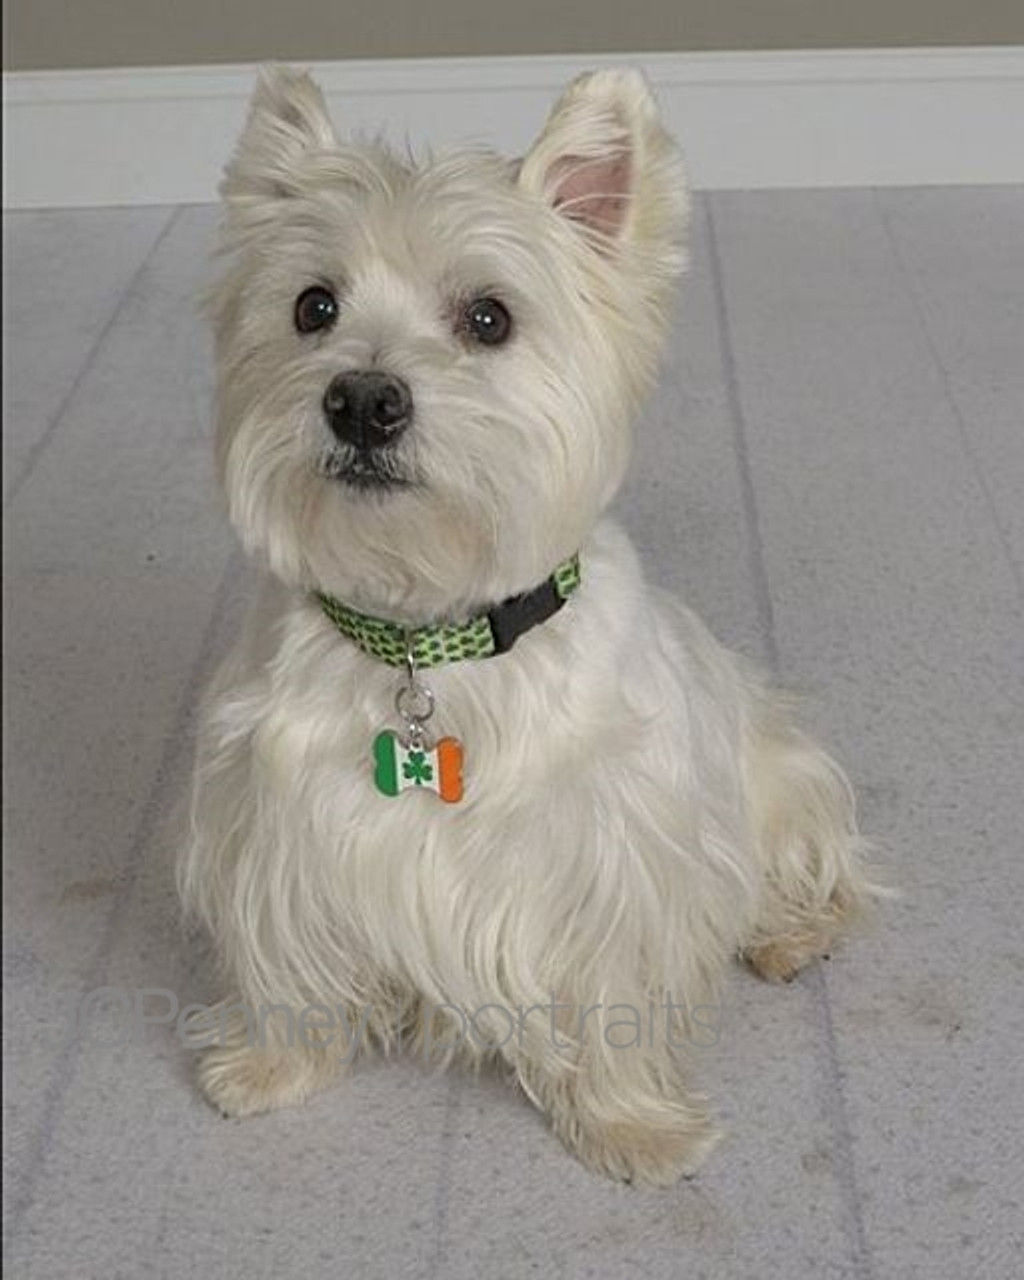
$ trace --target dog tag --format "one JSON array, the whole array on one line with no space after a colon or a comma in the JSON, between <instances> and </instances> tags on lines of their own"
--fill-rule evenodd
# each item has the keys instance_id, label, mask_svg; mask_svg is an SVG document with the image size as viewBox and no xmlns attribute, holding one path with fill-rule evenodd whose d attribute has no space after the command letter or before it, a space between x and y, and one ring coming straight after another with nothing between
<instances>
[{"instance_id":1,"label":"dog tag","mask_svg":"<svg viewBox=\"0 0 1024 1280\"><path fill-rule=\"evenodd\" d=\"M461 801L463 793L462 773L463 751L461 742L450 736L435 740L423 727L434 714L435 702L433 691L418 679L412 632L406 632L406 677L395 696L395 709L405 725L404 732L385 730L378 734L373 743L375 785L382 794L393 797L409 790L430 790L448 804Z\"/></svg>"},{"instance_id":2,"label":"dog tag","mask_svg":"<svg viewBox=\"0 0 1024 1280\"><path fill-rule=\"evenodd\" d=\"M457 803L463 794L462 770L463 752L461 743L453 737L444 737L431 746L423 738L405 742L395 730L384 730L374 739L375 784L382 794L393 797L409 790L430 790L447 803Z\"/></svg>"}]
</instances>

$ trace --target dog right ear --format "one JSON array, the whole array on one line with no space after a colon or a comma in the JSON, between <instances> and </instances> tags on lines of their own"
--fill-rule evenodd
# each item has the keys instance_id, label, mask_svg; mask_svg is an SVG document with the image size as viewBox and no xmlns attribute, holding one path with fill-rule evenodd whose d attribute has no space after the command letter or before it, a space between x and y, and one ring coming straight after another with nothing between
<instances>
[{"instance_id":1,"label":"dog right ear","mask_svg":"<svg viewBox=\"0 0 1024 1280\"><path fill-rule=\"evenodd\" d=\"M247 121L234 155L225 170L219 193L228 204L289 197L297 191L297 167L304 156L313 152L333 149L337 144L322 92L309 75L281 65L263 68L251 101Z\"/></svg>"},{"instance_id":2,"label":"dog right ear","mask_svg":"<svg viewBox=\"0 0 1024 1280\"><path fill-rule=\"evenodd\" d=\"M585 241L607 258L622 253L633 256L633 273L646 265L654 275L677 275L685 260L683 244L689 206L680 153L662 124L654 97L643 75L636 70L607 68L577 78L556 103L541 134L524 159L518 180L521 187L541 198L579 231Z\"/></svg>"}]
</instances>

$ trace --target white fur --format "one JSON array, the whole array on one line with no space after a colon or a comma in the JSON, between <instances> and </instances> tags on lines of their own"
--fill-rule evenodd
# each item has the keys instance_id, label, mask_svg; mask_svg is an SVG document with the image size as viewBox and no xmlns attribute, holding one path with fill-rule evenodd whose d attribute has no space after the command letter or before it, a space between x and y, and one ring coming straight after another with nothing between
<instances>
[{"instance_id":1,"label":"white fur","mask_svg":"<svg viewBox=\"0 0 1024 1280\"><path fill-rule=\"evenodd\" d=\"M207 699L196 770L192 837L179 863L183 900L215 938L233 997L249 1003L341 1006L386 1048L410 1032L423 1044L425 1009L446 1004L469 1010L628 1004L644 1010L657 992L690 1010L711 999L728 959L744 951L767 976L786 976L822 950L872 891L858 865L851 793L837 766L790 723L785 707L684 608L648 587L626 536L603 515L628 462L632 426L654 378L675 282L684 264L685 190L679 160L638 74L602 71L571 86L523 163L463 152L412 166L376 147L338 145L311 81L282 70L265 77L225 184L227 268L213 298L218 357L218 453L231 516L245 542L272 570L265 597ZM662 1182L696 1166L715 1134L662 1035L627 1049L559 1014L560 1048L539 1018L497 1052L464 1038L463 1057L501 1056L565 1141L591 1166L623 1178ZM397 673L342 638L309 595L315 586L373 614L412 624L463 617L539 582L579 547L584 581L565 607L500 657L431 670L439 729L463 741L467 796L453 807L426 793L384 798L373 787L369 750L375 734L392 723ZM373 365L403 376L413 391L416 417L400 448L417 485L383 495L356 493L317 470L330 443L319 401L336 372ZM229 1042L207 1050L200 1071L206 1093L227 1112L242 1114L300 1099L339 1069L339 1054L327 1048L246 1044L237 1029ZM475 349L455 329L460 306L479 293L497 294L513 312L514 336L503 348ZM337 325L325 335L297 335L291 322L295 296L316 282L330 282L342 305ZM476 1020L499 1041L508 1029L496 1009Z\"/></svg>"}]
</instances>

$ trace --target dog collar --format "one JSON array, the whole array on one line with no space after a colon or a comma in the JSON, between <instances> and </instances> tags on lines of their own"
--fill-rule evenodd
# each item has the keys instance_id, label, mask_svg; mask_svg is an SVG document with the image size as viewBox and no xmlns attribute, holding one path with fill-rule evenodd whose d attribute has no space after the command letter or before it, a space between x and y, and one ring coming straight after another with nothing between
<instances>
[{"instance_id":1,"label":"dog collar","mask_svg":"<svg viewBox=\"0 0 1024 1280\"><path fill-rule=\"evenodd\" d=\"M551 576L531 591L510 597L489 610L461 623L442 623L412 628L358 612L330 595L317 592L316 597L324 613L337 629L367 654L393 666L403 666L412 661L416 668L429 668L463 660L489 657L508 652L520 636L558 611L580 584L579 555L575 554L555 569Z\"/></svg>"}]
</instances>

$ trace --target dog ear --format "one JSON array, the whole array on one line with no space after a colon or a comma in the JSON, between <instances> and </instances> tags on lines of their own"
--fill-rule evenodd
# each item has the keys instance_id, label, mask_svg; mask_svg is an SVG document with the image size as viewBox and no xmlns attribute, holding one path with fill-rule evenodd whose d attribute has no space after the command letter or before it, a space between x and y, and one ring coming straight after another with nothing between
<instances>
[{"instance_id":1,"label":"dog ear","mask_svg":"<svg viewBox=\"0 0 1024 1280\"><path fill-rule=\"evenodd\" d=\"M616 245L669 249L681 240L687 208L686 189L679 152L661 123L653 96L641 72L625 69L607 69L575 79L554 107L543 131L524 160L519 175L520 186L546 199L558 212L578 226L593 245L606 253Z\"/></svg>"},{"instance_id":2,"label":"dog ear","mask_svg":"<svg viewBox=\"0 0 1024 1280\"><path fill-rule=\"evenodd\" d=\"M226 168L220 191L225 201L286 197L294 194L297 165L307 153L333 149L337 144L322 93L309 74L282 66L270 66L262 69L250 104L248 118L234 155Z\"/></svg>"}]
</instances>

